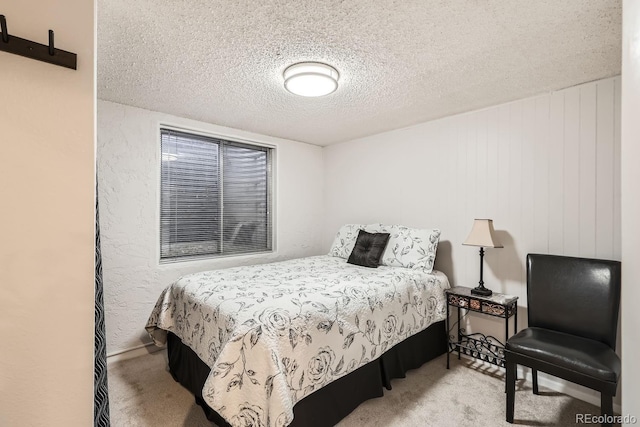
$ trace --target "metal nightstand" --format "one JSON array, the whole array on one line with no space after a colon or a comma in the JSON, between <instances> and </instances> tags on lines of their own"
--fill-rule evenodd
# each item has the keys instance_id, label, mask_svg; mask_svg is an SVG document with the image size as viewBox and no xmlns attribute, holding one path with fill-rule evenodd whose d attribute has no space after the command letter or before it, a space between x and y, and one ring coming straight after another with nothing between
<instances>
[{"instance_id":1,"label":"metal nightstand","mask_svg":"<svg viewBox=\"0 0 640 427\"><path fill-rule=\"evenodd\" d=\"M514 317L514 334L517 329L517 303L518 297L496 293L486 297L471 294L471 288L458 286L446 290L447 308L446 328L448 337L447 368L449 370L449 358L451 352L457 351L459 360L461 353L483 361L488 362L500 367L504 367L504 343L492 336L479 333L466 334L465 330L460 325L462 309L505 319L505 343L509 336L509 318ZM449 307L457 307L457 338L450 334Z\"/></svg>"}]
</instances>

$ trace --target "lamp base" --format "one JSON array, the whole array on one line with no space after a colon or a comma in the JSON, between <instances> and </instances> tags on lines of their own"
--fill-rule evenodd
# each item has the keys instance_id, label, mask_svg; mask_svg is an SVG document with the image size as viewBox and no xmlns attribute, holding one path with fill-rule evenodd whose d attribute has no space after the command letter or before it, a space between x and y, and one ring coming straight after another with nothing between
<instances>
[{"instance_id":1,"label":"lamp base","mask_svg":"<svg viewBox=\"0 0 640 427\"><path fill-rule=\"evenodd\" d=\"M478 286L478 287L471 289L471 294L473 295L486 296L484 297L490 296L492 295L492 291L482 286Z\"/></svg>"}]
</instances>

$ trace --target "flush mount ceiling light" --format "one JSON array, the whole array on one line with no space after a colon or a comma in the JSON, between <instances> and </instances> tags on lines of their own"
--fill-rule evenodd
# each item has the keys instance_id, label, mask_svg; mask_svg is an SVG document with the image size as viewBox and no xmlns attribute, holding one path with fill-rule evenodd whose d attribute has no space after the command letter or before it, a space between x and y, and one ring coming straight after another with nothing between
<instances>
[{"instance_id":1,"label":"flush mount ceiling light","mask_svg":"<svg viewBox=\"0 0 640 427\"><path fill-rule=\"evenodd\" d=\"M289 66L283 73L285 88L290 92L297 95L309 97L315 97L327 95L333 92L337 89L339 75L336 69L326 64L315 62L304 62Z\"/></svg>"}]
</instances>

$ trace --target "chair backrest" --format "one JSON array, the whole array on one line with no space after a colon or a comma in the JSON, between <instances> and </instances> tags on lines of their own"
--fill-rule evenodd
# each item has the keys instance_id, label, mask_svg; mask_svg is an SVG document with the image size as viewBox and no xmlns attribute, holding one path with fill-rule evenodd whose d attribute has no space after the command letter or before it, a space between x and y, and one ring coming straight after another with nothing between
<instances>
[{"instance_id":1,"label":"chair backrest","mask_svg":"<svg viewBox=\"0 0 640 427\"><path fill-rule=\"evenodd\" d=\"M617 261L537 254L528 254L527 259L527 295L528 325L567 333L602 342L615 349L620 298L621 276L621 264Z\"/></svg>"}]
</instances>

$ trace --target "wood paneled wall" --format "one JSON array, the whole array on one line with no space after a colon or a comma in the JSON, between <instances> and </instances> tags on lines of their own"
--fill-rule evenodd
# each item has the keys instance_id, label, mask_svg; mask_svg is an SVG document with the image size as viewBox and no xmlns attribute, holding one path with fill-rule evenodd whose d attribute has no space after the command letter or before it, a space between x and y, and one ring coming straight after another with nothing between
<instances>
[{"instance_id":1,"label":"wood paneled wall","mask_svg":"<svg viewBox=\"0 0 640 427\"><path fill-rule=\"evenodd\" d=\"M328 248L337 229L343 223L377 222L396 223L419 227L438 227L442 229L442 242L438 252L437 266L448 274L455 285L477 286L479 273L478 248L462 246L475 218L491 218L505 247L501 249L488 249L485 259L485 284L491 289L521 296L520 305L526 305L525 254L533 252L616 259L620 258L620 77L597 81L555 92L331 146L325 149L325 204L327 211L325 243Z\"/></svg>"}]
</instances>

